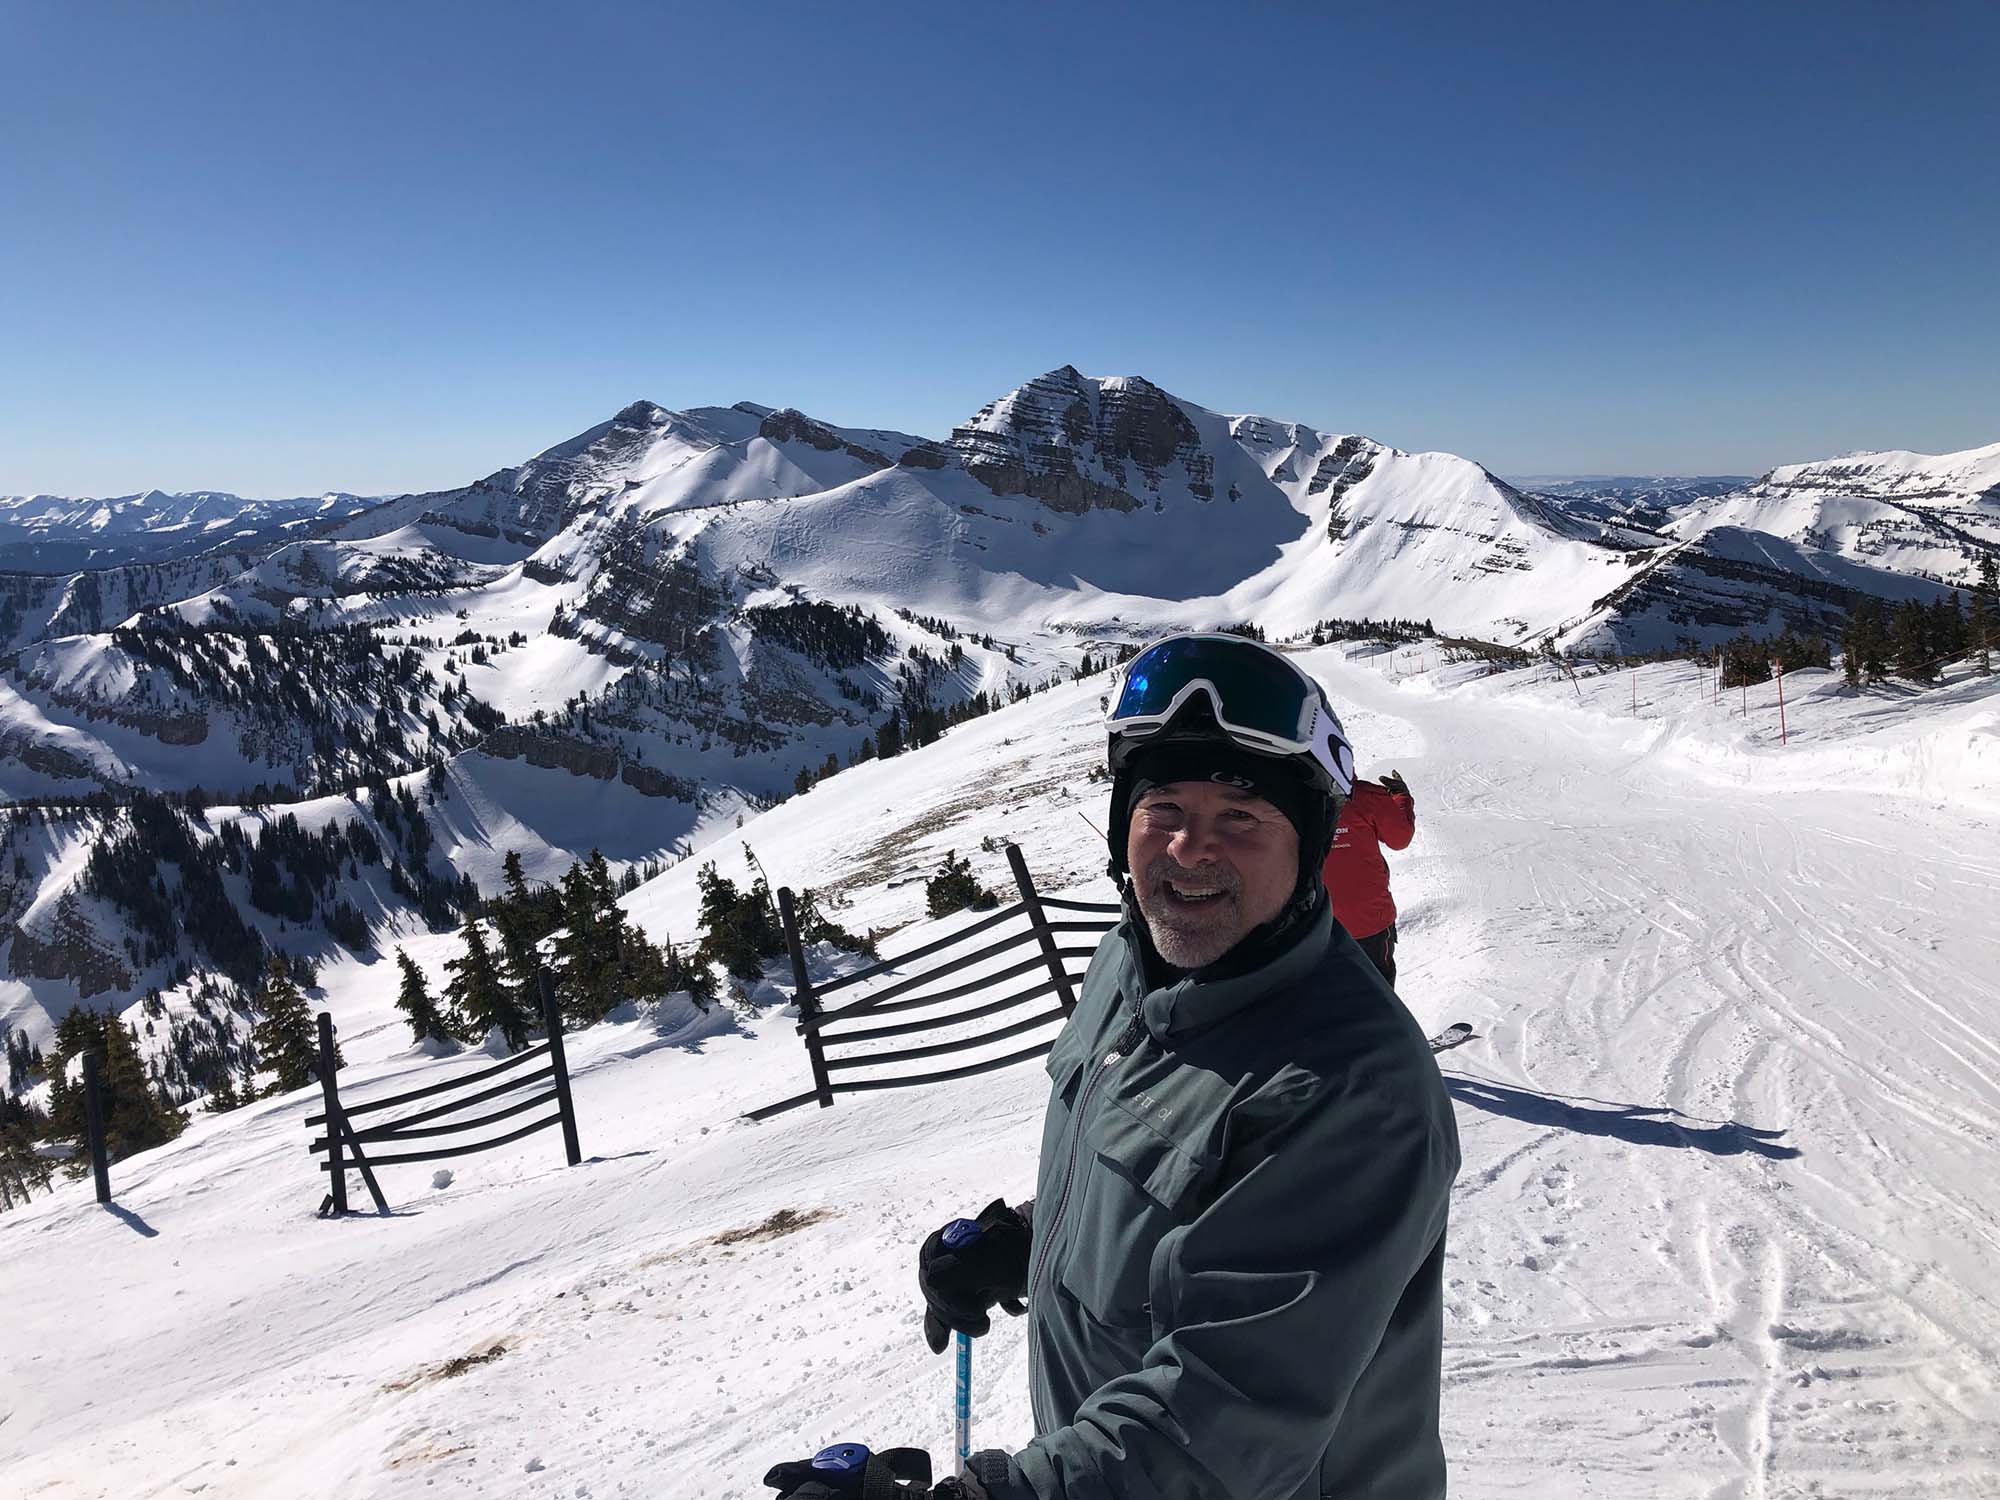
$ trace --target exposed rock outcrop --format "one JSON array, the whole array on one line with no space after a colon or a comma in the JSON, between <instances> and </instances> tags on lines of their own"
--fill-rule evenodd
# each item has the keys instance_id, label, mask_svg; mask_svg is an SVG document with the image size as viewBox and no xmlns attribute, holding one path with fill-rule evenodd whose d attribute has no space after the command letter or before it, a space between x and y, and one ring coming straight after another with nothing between
<instances>
[{"instance_id":1,"label":"exposed rock outcrop","mask_svg":"<svg viewBox=\"0 0 2000 1500\"><path fill-rule=\"evenodd\" d=\"M822 452L842 451L876 471L892 467L892 461L887 455L844 439L828 427L790 407L772 413L760 423L759 435L771 442L802 442Z\"/></svg>"},{"instance_id":2,"label":"exposed rock outcrop","mask_svg":"<svg viewBox=\"0 0 2000 1500\"><path fill-rule=\"evenodd\" d=\"M124 964L112 953L103 948L93 927L84 915L74 889L59 898L51 931L41 936L22 929L16 931L9 953L9 968L16 977L73 981L84 1000L111 990L131 990L134 978Z\"/></svg>"},{"instance_id":3,"label":"exposed rock outcrop","mask_svg":"<svg viewBox=\"0 0 2000 1500\"><path fill-rule=\"evenodd\" d=\"M616 747L549 731L508 725L490 732L480 743L480 752L501 759L519 759L539 768L555 769L608 782L615 778L646 796L661 797L692 803L699 793L694 783L648 765L626 759Z\"/></svg>"}]
</instances>

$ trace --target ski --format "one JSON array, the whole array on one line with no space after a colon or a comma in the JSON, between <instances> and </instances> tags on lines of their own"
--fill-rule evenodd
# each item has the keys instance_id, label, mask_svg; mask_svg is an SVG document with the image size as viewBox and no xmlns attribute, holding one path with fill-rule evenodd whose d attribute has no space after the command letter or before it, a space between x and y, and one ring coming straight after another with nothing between
<instances>
[{"instance_id":1,"label":"ski","mask_svg":"<svg viewBox=\"0 0 2000 1500\"><path fill-rule=\"evenodd\" d=\"M1471 1023L1459 1022L1446 1027L1428 1038L1428 1047L1433 1054L1453 1048L1470 1039L1474 1034Z\"/></svg>"}]
</instances>

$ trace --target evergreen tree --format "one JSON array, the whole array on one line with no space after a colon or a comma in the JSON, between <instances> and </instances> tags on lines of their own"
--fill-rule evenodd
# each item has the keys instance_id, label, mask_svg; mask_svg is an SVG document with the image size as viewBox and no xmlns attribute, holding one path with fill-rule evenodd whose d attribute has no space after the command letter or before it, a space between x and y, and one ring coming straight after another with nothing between
<instances>
[{"instance_id":1,"label":"evergreen tree","mask_svg":"<svg viewBox=\"0 0 2000 1500\"><path fill-rule=\"evenodd\" d=\"M980 911L995 909L998 904L997 894L982 887L970 871L969 860L957 860L954 851L948 851L937 873L926 881L926 896L928 915L937 918L967 908Z\"/></svg>"},{"instance_id":2,"label":"evergreen tree","mask_svg":"<svg viewBox=\"0 0 2000 1500\"><path fill-rule=\"evenodd\" d=\"M577 862L562 880L564 927L555 937L556 987L561 1010L581 1026L601 1020L620 1000L617 972L623 917L609 889L608 867L603 867L601 855L592 854L598 869Z\"/></svg>"},{"instance_id":3,"label":"evergreen tree","mask_svg":"<svg viewBox=\"0 0 2000 1500\"><path fill-rule=\"evenodd\" d=\"M13 1121L0 1128L0 1206L12 1207L16 1199L23 1203L29 1201L30 1189L48 1190L53 1174L53 1164L35 1150L33 1133L27 1121Z\"/></svg>"},{"instance_id":4,"label":"evergreen tree","mask_svg":"<svg viewBox=\"0 0 2000 1500\"><path fill-rule=\"evenodd\" d=\"M1725 689L1769 681L1772 674L1769 648L1745 632L1726 643L1721 652L1720 686Z\"/></svg>"},{"instance_id":5,"label":"evergreen tree","mask_svg":"<svg viewBox=\"0 0 2000 1500\"><path fill-rule=\"evenodd\" d=\"M900 754L903 747L903 730L901 718L897 709L892 709L878 732L877 741L877 756L882 759L888 759Z\"/></svg>"},{"instance_id":6,"label":"evergreen tree","mask_svg":"<svg viewBox=\"0 0 2000 1500\"><path fill-rule=\"evenodd\" d=\"M1938 664L1963 656L1966 646L1965 624L1958 593L1954 592L1946 599L1942 598L1933 602L1929 612L1929 661Z\"/></svg>"},{"instance_id":7,"label":"evergreen tree","mask_svg":"<svg viewBox=\"0 0 2000 1500\"><path fill-rule=\"evenodd\" d=\"M107 1155L115 1160L174 1138L185 1128L185 1118L154 1091L140 1054L137 1034L112 1014L105 1017L103 1031L104 1052L100 1083L103 1125Z\"/></svg>"},{"instance_id":8,"label":"evergreen tree","mask_svg":"<svg viewBox=\"0 0 2000 1500\"><path fill-rule=\"evenodd\" d=\"M1880 681L1886 674L1889 654L1889 635L1881 601L1865 596L1856 600L1851 613L1843 644L1844 654L1853 659L1857 676L1870 682Z\"/></svg>"},{"instance_id":9,"label":"evergreen tree","mask_svg":"<svg viewBox=\"0 0 2000 1500\"><path fill-rule=\"evenodd\" d=\"M542 969L541 957L535 943L527 935L523 910L510 903L504 903L494 919L500 941L499 973L501 982L512 995L515 1009L525 1017L539 1017L541 1007L539 980Z\"/></svg>"},{"instance_id":10,"label":"evergreen tree","mask_svg":"<svg viewBox=\"0 0 2000 1500\"><path fill-rule=\"evenodd\" d=\"M460 1028L444 1015L429 992L424 975L407 953L399 948L396 955L401 975L401 983L397 1003L412 1028L413 1042L420 1045L428 1041L446 1042L455 1040Z\"/></svg>"},{"instance_id":11,"label":"evergreen tree","mask_svg":"<svg viewBox=\"0 0 2000 1500\"><path fill-rule=\"evenodd\" d=\"M1930 614L1920 602L1907 599L1897 606L1891 621L1890 636L1897 674L1921 682L1933 681L1937 674L1937 664L1932 653L1935 634Z\"/></svg>"},{"instance_id":12,"label":"evergreen tree","mask_svg":"<svg viewBox=\"0 0 2000 1500\"><path fill-rule=\"evenodd\" d=\"M608 915L617 910L615 892L607 861L599 849L593 848L587 862L587 872L591 889L599 914Z\"/></svg>"},{"instance_id":13,"label":"evergreen tree","mask_svg":"<svg viewBox=\"0 0 2000 1500\"><path fill-rule=\"evenodd\" d=\"M266 1096L288 1092L305 1086L317 1076L317 1025L303 996L293 978L285 954L274 951L269 958L264 983L256 1004L263 1015L252 1030L252 1040L262 1066L275 1072L275 1079L265 1090ZM336 1045L334 1066L343 1065Z\"/></svg>"},{"instance_id":14,"label":"evergreen tree","mask_svg":"<svg viewBox=\"0 0 2000 1500\"><path fill-rule=\"evenodd\" d=\"M1968 634L1970 646L1976 657L1977 669L1983 676L1992 674L1991 651L1995 641L1995 613L1984 593L1975 593L1972 597L1968 621Z\"/></svg>"},{"instance_id":15,"label":"evergreen tree","mask_svg":"<svg viewBox=\"0 0 2000 1500\"><path fill-rule=\"evenodd\" d=\"M523 1046L531 1028L529 1018L498 974L477 917L468 915L461 933L466 951L444 965L453 975L446 987L446 1000L465 1021L469 1033L475 1040L498 1028L510 1052Z\"/></svg>"},{"instance_id":16,"label":"evergreen tree","mask_svg":"<svg viewBox=\"0 0 2000 1500\"><path fill-rule=\"evenodd\" d=\"M510 849L503 862L503 875L505 896L508 901L524 905L531 899L521 859L517 850Z\"/></svg>"},{"instance_id":17,"label":"evergreen tree","mask_svg":"<svg viewBox=\"0 0 2000 1500\"><path fill-rule=\"evenodd\" d=\"M747 892L739 892L734 883L720 876L712 862L701 866L697 878L701 895L702 957L721 963L729 973L747 981L761 978L763 962L786 952L783 930L766 882L759 877Z\"/></svg>"}]
</instances>

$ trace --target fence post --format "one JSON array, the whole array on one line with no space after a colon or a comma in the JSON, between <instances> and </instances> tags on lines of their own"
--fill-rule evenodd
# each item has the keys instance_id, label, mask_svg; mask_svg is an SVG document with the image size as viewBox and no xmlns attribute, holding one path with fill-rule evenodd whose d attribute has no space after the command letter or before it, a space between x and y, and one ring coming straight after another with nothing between
<instances>
[{"instance_id":1,"label":"fence post","mask_svg":"<svg viewBox=\"0 0 2000 1500\"><path fill-rule=\"evenodd\" d=\"M94 1176L96 1201L103 1205L111 1202L103 1121L103 1113L97 1054L93 1051L86 1051L83 1056L83 1074L86 1129Z\"/></svg>"},{"instance_id":2,"label":"fence post","mask_svg":"<svg viewBox=\"0 0 2000 1500\"><path fill-rule=\"evenodd\" d=\"M580 1165L581 1155L563 1040L562 1023L552 978L545 969L538 975L540 999L555 1083L568 1166Z\"/></svg>"},{"instance_id":3,"label":"fence post","mask_svg":"<svg viewBox=\"0 0 2000 1500\"><path fill-rule=\"evenodd\" d=\"M1044 956L1050 966L1064 1014L1068 1017L1074 1013L1076 1001L1069 977L1063 968L1053 933L1049 931L1047 920L1028 870L1023 853L1017 844L1010 842L1006 846L1008 859L1017 887Z\"/></svg>"},{"instance_id":4,"label":"fence post","mask_svg":"<svg viewBox=\"0 0 2000 1500\"><path fill-rule=\"evenodd\" d=\"M333 1019L328 1011L318 1013L319 1070L325 1109L329 1159L329 1170L333 1211L336 1215L348 1213L341 1140L344 1118L340 1107L335 1076L335 1052Z\"/></svg>"},{"instance_id":5,"label":"fence post","mask_svg":"<svg viewBox=\"0 0 2000 1500\"><path fill-rule=\"evenodd\" d=\"M820 1108L831 1107L834 1102L822 1043L815 1025L822 1011L809 979L796 919L794 895L790 887L780 887L777 893L781 918L795 980L795 996L800 1016L799 1029L808 1051Z\"/></svg>"},{"instance_id":6,"label":"fence post","mask_svg":"<svg viewBox=\"0 0 2000 1500\"><path fill-rule=\"evenodd\" d=\"M1780 713L1781 729L1781 745L1788 743L1783 687L1784 669L1782 659L1774 659L1773 664L1776 673L1778 705Z\"/></svg>"}]
</instances>

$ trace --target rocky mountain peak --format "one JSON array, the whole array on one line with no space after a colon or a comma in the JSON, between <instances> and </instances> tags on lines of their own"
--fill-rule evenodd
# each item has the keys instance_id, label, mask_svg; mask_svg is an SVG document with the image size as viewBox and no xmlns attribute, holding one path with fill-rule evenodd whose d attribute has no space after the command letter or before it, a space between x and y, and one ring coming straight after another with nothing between
<instances>
[{"instance_id":1,"label":"rocky mountain peak","mask_svg":"<svg viewBox=\"0 0 2000 1500\"><path fill-rule=\"evenodd\" d=\"M633 428L645 428L663 425L670 421L672 414L651 400L639 399L629 404L616 413L612 420L614 426Z\"/></svg>"},{"instance_id":2,"label":"rocky mountain peak","mask_svg":"<svg viewBox=\"0 0 2000 1500\"><path fill-rule=\"evenodd\" d=\"M1169 470L1184 470L1188 487L1200 499L1212 499L1214 456L1204 451L1196 425L1175 398L1141 376L1092 379L1067 364L1041 376L987 406L954 432L948 444L970 472L997 495L1026 494L1059 511L1075 513L1094 508L1134 509L1157 496Z\"/></svg>"}]
</instances>

